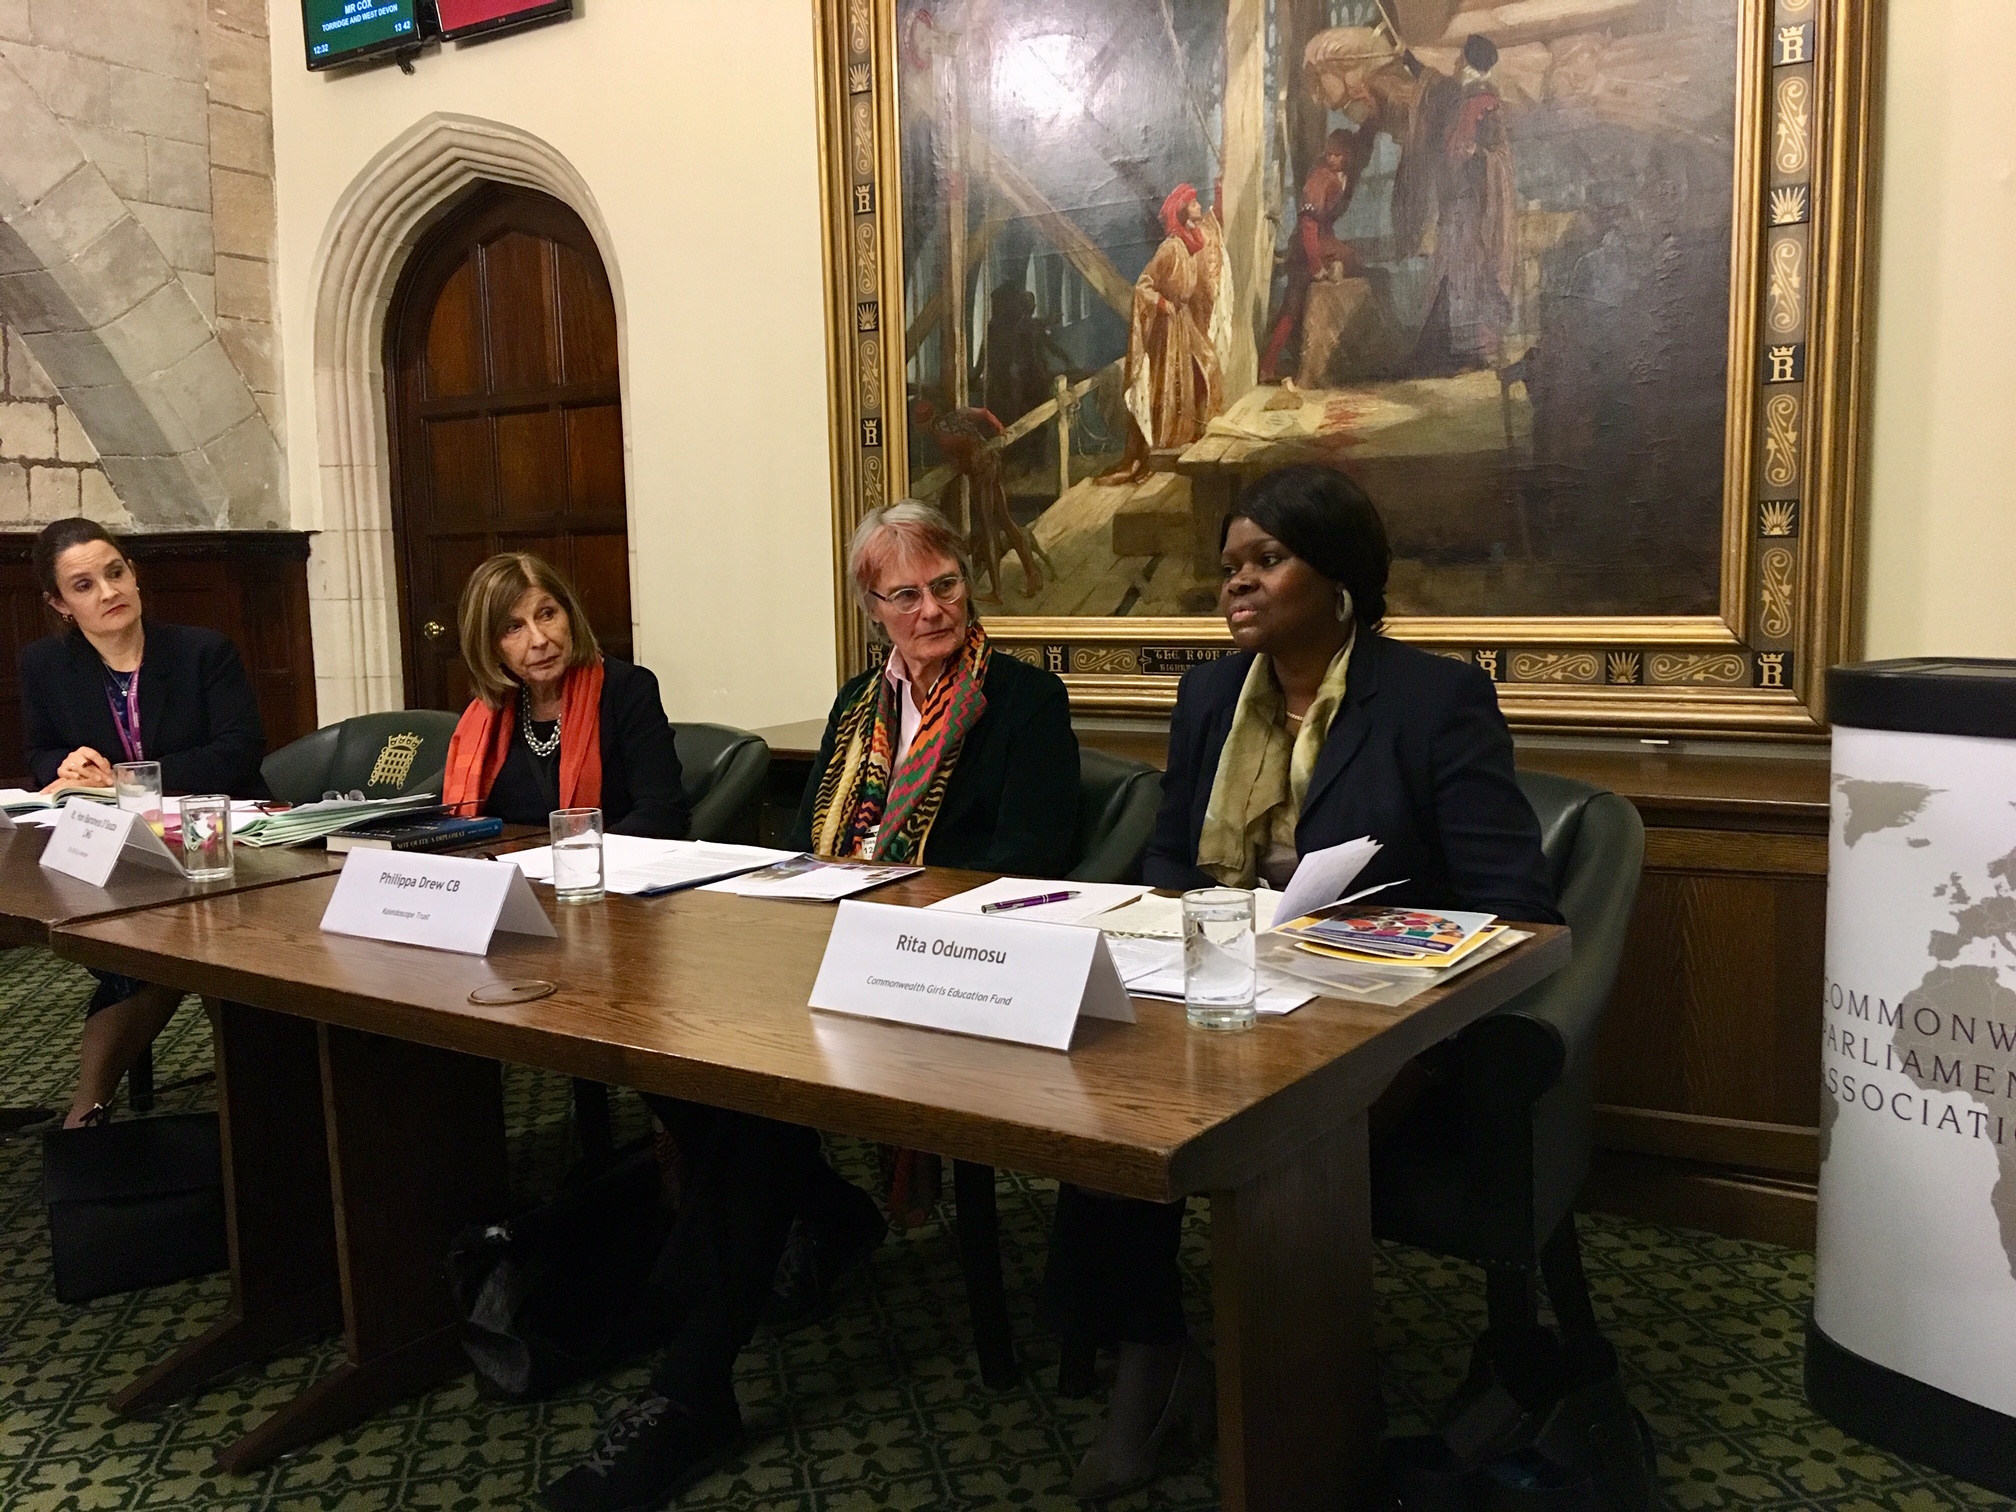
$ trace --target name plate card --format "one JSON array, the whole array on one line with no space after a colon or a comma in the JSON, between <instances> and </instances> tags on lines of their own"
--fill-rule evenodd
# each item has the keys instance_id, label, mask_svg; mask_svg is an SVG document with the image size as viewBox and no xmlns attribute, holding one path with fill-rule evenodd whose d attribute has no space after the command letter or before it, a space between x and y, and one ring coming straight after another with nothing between
<instances>
[{"instance_id":1,"label":"name plate card","mask_svg":"<svg viewBox=\"0 0 2016 1512\"><path fill-rule=\"evenodd\" d=\"M840 906L810 1001L812 1008L1066 1051L1081 1016L1134 1023L1133 1007L1100 931L1094 928L992 916L962 915L846 900Z\"/></svg>"},{"instance_id":2,"label":"name plate card","mask_svg":"<svg viewBox=\"0 0 2016 1512\"><path fill-rule=\"evenodd\" d=\"M326 931L481 956L486 954L495 931L551 937L558 933L533 894L522 870L513 863L372 849L349 851L320 926Z\"/></svg>"},{"instance_id":3,"label":"name plate card","mask_svg":"<svg viewBox=\"0 0 2016 1512\"><path fill-rule=\"evenodd\" d=\"M97 887L105 887L122 857L181 876L185 868L141 814L74 797L66 802L52 827L39 865Z\"/></svg>"}]
</instances>

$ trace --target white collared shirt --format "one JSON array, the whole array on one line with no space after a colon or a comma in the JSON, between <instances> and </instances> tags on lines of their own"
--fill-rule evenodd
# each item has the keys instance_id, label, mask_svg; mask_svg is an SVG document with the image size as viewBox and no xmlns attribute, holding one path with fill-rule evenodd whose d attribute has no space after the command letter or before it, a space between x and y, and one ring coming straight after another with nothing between
<instances>
[{"instance_id":1,"label":"white collared shirt","mask_svg":"<svg viewBox=\"0 0 2016 1512\"><path fill-rule=\"evenodd\" d=\"M892 767L900 766L915 739L921 724L921 712L916 702L910 672L899 651L892 646L886 658L884 676L897 689L899 698L899 729Z\"/></svg>"}]
</instances>

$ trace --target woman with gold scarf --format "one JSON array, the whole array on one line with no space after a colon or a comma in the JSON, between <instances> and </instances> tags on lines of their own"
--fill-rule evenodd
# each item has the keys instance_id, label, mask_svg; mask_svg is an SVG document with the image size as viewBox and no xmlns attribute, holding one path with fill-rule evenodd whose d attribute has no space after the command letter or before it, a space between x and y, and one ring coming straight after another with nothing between
<instances>
[{"instance_id":1,"label":"woman with gold scarf","mask_svg":"<svg viewBox=\"0 0 2016 1512\"><path fill-rule=\"evenodd\" d=\"M791 843L824 856L944 865L1055 878L1071 865L1080 775L1066 692L1058 677L995 651L972 609L970 569L962 540L938 510L907 500L867 514L850 544L849 569L862 608L890 644L885 664L850 681L838 693ZM780 1331L817 1315L839 1274L871 1253L887 1229L877 1204L824 1163L817 1131L776 1120L665 1098L649 1102L689 1160L678 1221L653 1273L652 1286L679 1316L646 1392L611 1418L589 1457L541 1492L548 1512L604 1512L658 1504L736 1451L743 1433L732 1377L734 1361L765 1313ZM771 1291L789 1240L778 1297Z\"/></svg>"},{"instance_id":2,"label":"woman with gold scarf","mask_svg":"<svg viewBox=\"0 0 2016 1512\"><path fill-rule=\"evenodd\" d=\"M1223 527L1221 604L1237 652L1189 672L1178 690L1161 811L1144 860L1144 880L1163 888L1283 886L1303 854L1369 835L1382 846L1353 889L1391 883L1380 902L1489 912L1513 920L1560 923L1542 855L1538 822L1515 779L1512 743L1489 677L1475 667L1409 647L1381 634L1391 550L1377 508L1342 471L1307 463L1273 472L1248 490ZM1066 1332L1118 1347L1119 1367L1107 1426L1080 1466L1072 1490L1088 1499L1112 1496L1155 1479L1177 1438L1207 1439L1213 1419L1210 1371L1186 1333L1176 1259L1184 1206L1107 1198L1067 1186L1060 1193L1045 1292ZM1427 1072L1401 1078L1417 1089Z\"/></svg>"}]
</instances>

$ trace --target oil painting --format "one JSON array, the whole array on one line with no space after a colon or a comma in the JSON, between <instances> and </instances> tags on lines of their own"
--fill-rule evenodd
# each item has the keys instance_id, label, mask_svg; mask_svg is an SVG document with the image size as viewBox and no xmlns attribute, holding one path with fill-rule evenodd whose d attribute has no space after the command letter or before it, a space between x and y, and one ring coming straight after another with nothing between
<instances>
[{"instance_id":1,"label":"oil painting","mask_svg":"<svg viewBox=\"0 0 2016 1512\"><path fill-rule=\"evenodd\" d=\"M1249 0L1264 37L1254 111L1229 110L1226 40L1238 0L906 0L898 7L906 369L912 491L939 495L968 523L989 596L1013 614L1115 615L1209 613L1216 596L1215 513L1241 475L1292 456L1332 459L1356 475L1385 513L1397 552L1393 602L1398 614L1709 614L1719 595L1738 0L1560 0L1465 11L1435 0ZM1242 227L1227 209L1244 189L1260 212Z\"/></svg>"},{"instance_id":2,"label":"oil painting","mask_svg":"<svg viewBox=\"0 0 2016 1512\"><path fill-rule=\"evenodd\" d=\"M967 536L989 625L1068 675L1167 678L1214 649L1220 527L1244 486L1288 461L1327 460L1353 475L1382 510L1395 551L1389 600L1395 631L1476 661L1504 683L1768 693L1729 718L1786 729L1815 727L1806 691L1813 632L1840 637L1856 412L1851 365L1824 345L1859 296L1863 235L1854 147L1867 97L1869 44L1851 0L845 0L827 18L836 373L855 448L835 464L843 515L900 491L941 504ZM1634 723L1670 722L1671 700L1639 696ZM1166 706L1166 691L1136 689L1126 707Z\"/></svg>"}]
</instances>

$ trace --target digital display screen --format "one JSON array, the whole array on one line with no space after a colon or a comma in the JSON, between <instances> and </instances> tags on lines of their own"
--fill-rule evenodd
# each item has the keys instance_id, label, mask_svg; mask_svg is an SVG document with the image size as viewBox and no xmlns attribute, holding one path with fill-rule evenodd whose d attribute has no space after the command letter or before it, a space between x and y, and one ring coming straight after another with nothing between
<instances>
[{"instance_id":1,"label":"digital display screen","mask_svg":"<svg viewBox=\"0 0 2016 1512\"><path fill-rule=\"evenodd\" d=\"M573 0L437 0L442 35L450 41L571 14L573 8Z\"/></svg>"},{"instance_id":2,"label":"digital display screen","mask_svg":"<svg viewBox=\"0 0 2016 1512\"><path fill-rule=\"evenodd\" d=\"M368 55L416 45L420 39L416 10L419 0L302 0L308 68L328 67Z\"/></svg>"}]
</instances>

